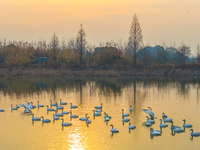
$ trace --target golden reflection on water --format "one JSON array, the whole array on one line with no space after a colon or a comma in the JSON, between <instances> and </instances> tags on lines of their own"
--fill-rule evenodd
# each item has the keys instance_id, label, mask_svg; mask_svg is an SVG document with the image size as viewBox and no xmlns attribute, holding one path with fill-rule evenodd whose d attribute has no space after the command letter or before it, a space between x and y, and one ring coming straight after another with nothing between
<instances>
[{"instance_id":1,"label":"golden reflection on water","mask_svg":"<svg viewBox=\"0 0 200 150\"><path fill-rule=\"evenodd\" d=\"M76 84L75 90L56 89L55 91L43 91L40 93L33 93L30 95L6 94L0 93L0 108L4 108L5 112L0 114L0 135L0 149L7 150L13 149L18 150L46 150L44 149L53 150L57 149L66 150L78 150L123 149L155 149L164 149L162 150L174 149L181 150L190 148L195 149L200 146L199 138L194 138L191 143L190 136L190 132L187 128L184 133L172 135L169 128L170 124L168 128L163 129L163 134L159 137L150 138L150 129L144 125L146 115L141 109L151 106L157 118L156 123L152 127L155 129L159 129L159 119L164 111L168 116L173 118L175 125L182 126L183 122L182 119L186 119L187 123L191 123L194 127L194 131L200 132L199 122L199 116L200 112L197 85L189 84L183 88L179 88L180 85L176 83L170 83L164 86L157 86L153 82L153 86L143 82L134 82L122 88L116 88L118 92L114 92L112 87L114 82L112 81L112 85L104 87L103 90L99 88L98 83L86 82L82 88ZM32 101L36 105L39 99L40 104L49 105L51 99L55 102L59 102L60 97L64 101L78 105L78 109L73 109L71 113L84 117L87 112L92 122L88 127L85 122L81 121L77 118L70 120L69 114L63 116L65 122L69 122L73 125L62 129L61 120L49 123L34 122L32 125L31 116L23 113L24 108L20 108L16 111L10 111L10 105L25 103L25 101ZM104 120L104 115L93 118L93 112L94 106L100 105L101 101L103 104L103 110L113 117L112 118L107 125ZM136 129L129 132L128 127L128 123L122 123L122 114L121 109L123 108L126 113L129 113L129 105L132 105L134 109L130 116L131 124L136 125ZM39 117L43 115L45 119L47 118L52 120L54 112L47 113L45 106L44 108L34 109L33 110L35 117ZM112 135L110 131L111 127L110 124L119 129L119 133ZM63 107L65 107L64 111L71 111L69 104ZM60 109L58 112L61 113ZM101 85L102 87L106 85Z\"/></svg>"}]
</instances>

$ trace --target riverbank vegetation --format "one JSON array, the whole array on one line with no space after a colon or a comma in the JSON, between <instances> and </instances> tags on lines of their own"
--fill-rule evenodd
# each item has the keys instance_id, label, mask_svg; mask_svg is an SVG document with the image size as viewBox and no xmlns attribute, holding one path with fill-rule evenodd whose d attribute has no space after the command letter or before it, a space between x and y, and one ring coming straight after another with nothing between
<instances>
[{"instance_id":1,"label":"riverbank vegetation","mask_svg":"<svg viewBox=\"0 0 200 150\"><path fill-rule=\"evenodd\" d=\"M196 57L191 57L191 48L184 43L179 47L171 47L155 46L157 47L144 46L142 32L137 16L134 15L130 31L128 41L124 43L120 42L108 42L104 44L102 43L97 47L86 41L86 34L83 28L82 23L81 25L76 38L72 38L66 42L63 38L61 42L54 32L50 42L43 40L29 42L19 41L6 41L6 39L0 42L0 76L6 77L9 76L200 76L200 49L197 45L196 53Z\"/></svg>"}]
</instances>

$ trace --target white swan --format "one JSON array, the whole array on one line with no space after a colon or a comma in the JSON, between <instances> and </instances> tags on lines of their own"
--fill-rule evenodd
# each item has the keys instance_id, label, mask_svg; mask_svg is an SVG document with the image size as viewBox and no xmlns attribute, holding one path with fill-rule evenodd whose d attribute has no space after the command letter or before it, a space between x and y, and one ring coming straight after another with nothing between
<instances>
[{"instance_id":1,"label":"white swan","mask_svg":"<svg viewBox=\"0 0 200 150\"><path fill-rule=\"evenodd\" d=\"M67 103L66 102L62 102L62 99L60 99L60 105L67 105Z\"/></svg>"},{"instance_id":2,"label":"white swan","mask_svg":"<svg viewBox=\"0 0 200 150\"><path fill-rule=\"evenodd\" d=\"M124 116L122 121L125 122L129 122L131 120L128 118L124 118Z\"/></svg>"},{"instance_id":3,"label":"white swan","mask_svg":"<svg viewBox=\"0 0 200 150\"><path fill-rule=\"evenodd\" d=\"M56 116L62 117L63 115L63 113L58 113L57 114L58 110L54 111L56 112L55 115Z\"/></svg>"},{"instance_id":4,"label":"white swan","mask_svg":"<svg viewBox=\"0 0 200 150\"><path fill-rule=\"evenodd\" d=\"M65 115L70 113L66 111L65 110L64 112L62 108L62 114Z\"/></svg>"},{"instance_id":5,"label":"white swan","mask_svg":"<svg viewBox=\"0 0 200 150\"><path fill-rule=\"evenodd\" d=\"M85 117L79 118L80 121L87 121L88 119L87 115L88 115L86 112Z\"/></svg>"},{"instance_id":6,"label":"white swan","mask_svg":"<svg viewBox=\"0 0 200 150\"><path fill-rule=\"evenodd\" d=\"M88 118L90 118L88 115L87 119L86 124L87 122L87 124L91 124L92 121L90 120L88 120Z\"/></svg>"},{"instance_id":7,"label":"white swan","mask_svg":"<svg viewBox=\"0 0 200 150\"><path fill-rule=\"evenodd\" d=\"M72 115L72 112L70 110L70 118L78 118L80 116L76 115Z\"/></svg>"},{"instance_id":8,"label":"white swan","mask_svg":"<svg viewBox=\"0 0 200 150\"><path fill-rule=\"evenodd\" d=\"M72 105L72 103L70 103L71 106L69 107L73 108L77 108L79 106L75 105Z\"/></svg>"},{"instance_id":9,"label":"white swan","mask_svg":"<svg viewBox=\"0 0 200 150\"><path fill-rule=\"evenodd\" d=\"M60 105L57 105L56 104L56 109L64 109L64 107ZM57 102L55 103L57 104Z\"/></svg>"},{"instance_id":10,"label":"white swan","mask_svg":"<svg viewBox=\"0 0 200 150\"><path fill-rule=\"evenodd\" d=\"M30 105L20 104L20 106L25 108L26 111L26 109L30 111L31 111L31 106Z\"/></svg>"},{"instance_id":11,"label":"white swan","mask_svg":"<svg viewBox=\"0 0 200 150\"><path fill-rule=\"evenodd\" d=\"M157 135L161 135L163 133L159 130L155 130L152 128L150 128L150 131L151 135L155 135L153 136Z\"/></svg>"},{"instance_id":12,"label":"white swan","mask_svg":"<svg viewBox=\"0 0 200 150\"><path fill-rule=\"evenodd\" d=\"M128 126L129 130L132 130L136 128L136 126L132 125L131 126L131 122L129 122L129 128Z\"/></svg>"},{"instance_id":13,"label":"white swan","mask_svg":"<svg viewBox=\"0 0 200 150\"><path fill-rule=\"evenodd\" d=\"M44 107L44 105L40 104L39 105L39 101L36 102L38 102L37 107Z\"/></svg>"},{"instance_id":14,"label":"white swan","mask_svg":"<svg viewBox=\"0 0 200 150\"><path fill-rule=\"evenodd\" d=\"M167 115L163 112L162 118L167 118Z\"/></svg>"},{"instance_id":15,"label":"white swan","mask_svg":"<svg viewBox=\"0 0 200 150\"><path fill-rule=\"evenodd\" d=\"M163 123L162 125L162 119L160 119L160 127L164 128L169 126L168 125L168 124Z\"/></svg>"},{"instance_id":16,"label":"white swan","mask_svg":"<svg viewBox=\"0 0 200 150\"><path fill-rule=\"evenodd\" d=\"M61 126L71 126L73 124L66 122L64 124L64 119L62 117L61 121L62 119L62 123Z\"/></svg>"},{"instance_id":17,"label":"white swan","mask_svg":"<svg viewBox=\"0 0 200 150\"><path fill-rule=\"evenodd\" d=\"M42 119L39 117L34 117L34 114L30 114L32 115L32 121L40 121Z\"/></svg>"},{"instance_id":18,"label":"white swan","mask_svg":"<svg viewBox=\"0 0 200 150\"><path fill-rule=\"evenodd\" d=\"M93 115L96 116L100 116L102 114L98 112L97 111L96 113L94 109L93 111L94 112Z\"/></svg>"},{"instance_id":19,"label":"white swan","mask_svg":"<svg viewBox=\"0 0 200 150\"><path fill-rule=\"evenodd\" d=\"M184 130L180 128L176 128L172 131L174 131L174 133L179 133L184 132Z\"/></svg>"},{"instance_id":20,"label":"white swan","mask_svg":"<svg viewBox=\"0 0 200 150\"><path fill-rule=\"evenodd\" d=\"M47 111L55 111L55 109L51 108L50 109L48 105L46 105L47 109Z\"/></svg>"},{"instance_id":21,"label":"white swan","mask_svg":"<svg viewBox=\"0 0 200 150\"><path fill-rule=\"evenodd\" d=\"M172 118L163 118L164 123L169 122L167 123L171 123L172 122Z\"/></svg>"},{"instance_id":22,"label":"white swan","mask_svg":"<svg viewBox=\"0 0 200 150\"><path fill-rule=\"evenodd\" d=\"M103 102L102 104L101 102L101 106L95 106L95 109L102 109Z\"/></svg>"},{"instance_id":23,"label":"white swan","mask_svg":"<svg viewBox=\"0 0 200 150\"><path fill-rule=\"evenodd\" d=\"M113 127L112 128L110 131L113 133L115 133L119 132L119 130L114 128L113 125L114 124L109 125Z\"/></svg>"},{"instance_id":24,"label":"white swan","mask_svg":"<svg viewBox=\"0 0 200 150\"><path fill-rule=\"evenodd\" d=\"M55 120L59 120L60 119L59 116L55 116L55 114L53 114L53 122Z\"/></svg>"},{"instance_id":25,"label":"white swan","mask_svg":"<svg viewBox=\"0 0 200 150\"><path fill-rule=\"evenodd\" d=\"M200 133L198 132L193 132L193 129L190 129L191 133L191 136L200 136Z\"/></svg>"},{"instance_id":26,"label":"white swan","mask_svg":"<svg viewBox=\"0 0 200 150\"><path fill-rule=\"evenodd\" d=\"M182 127L176 126L173 125L173 121L172 120L170 129L173 130L177 128L181 128Z\"/></svg>"},{"instance_id":27,"label":"white swan","mask_svg":"<svg viewBox=\"0 0 200 150\"><path fill-rule=\"evenodd\" d=\"M151 108L152 107L147 107L150 109L142 109L142 111L143 111L148 114L149 114L152 119L155 119L154 114Z\"/></svg>"},{"instance_id":28,"label":"white swan","mask_svg":"<svg viewBox=\"0 0 200 150\"><path fill-rule=\"evenodd\" d=\"M95 111L101 113L102 111L102 109L98 109Z\"/></svg>"},{"instance_id":29,"label":"white swan","mask_svg":"<svg viewBox=\"0 0 200 150\"><path fill-rule=\"evenodd\" d=\"M4 112L4 109L0 109L0 112Z\"/></svg>"},{"instance_id":30,"label":"white swan","mask_svg":"<svg viewBox=\"0 0 200 150\"><path fill-rule=\"evenodd\" d=\"M128 117L130 115L128 113L124 113L124 109L122 109L122 117Z\"/></svg>"},{"instance_id":31,"label":"white swan","mask_svg":"<svg viewBox=\"0 0 200 150\"><path fill-rule=\"evenodd\" d=\"M150 120L148 116L146 116L147 120L147 122L151 123L152 124L156 123L155 122L155 120Z\"/></svg>"},{"instance_id":32,"label":"white swan","mask_svg":"<svg viewBox=\"0 0 200 150\"><path fill-rule=\"evenodd\" d=\"M50 100L50 106L57 106L57 103L52 103L52 100Z\"/></svg>"},{"instance_id":33,"label":"white swan","mask_svg":"<svg viewBox=\"0 0 200 150\"><path fill-rule=\"evenodd\" d=\"M33 102L31 102L31 103L31 109L37 108L35 107L37 106L33 105Z\"/></svg>"},{"instance_id":34,"label":"white swan","mask_svg":"<svg viewBox=\"0 0 200 150\"><path fill-rule=\"evenodd\" d=\"M183 126L185 128L189 128L194 127L190 124L185 124L186 120L184 119L182 120L184 121Z\"/></svg>"},{"instance_id":35,"label":"white swan","mask_svg":"<svg viewBox=\"0 0 200 150\"><path fill-rule=\"evenodd\" d=\"M42 117L41 115L42 121L44 123L48 123L52 121L48 119L44 119L43 115Z\"/></svg>"},{"instance_id":36,"label":"white swan","mask_svg":"<svg viewBox=\"0 0 200 150\"><path fill-rule=\"evenodd\" d=\"M133 110L132 105L130 105L129 111L132 112Z\"/></svg>"},{"instance_id":37,"label":"white swan","mask_svg":"<svg viewBox=\"0 0 200 150\"><path fill-rule=\"evenodd\" d=\"M107 116L109 115L105 113L105 114L104 118L107 123L109 121L111 117L109 116Z\"/></svg>"},{"instance_id":38,"label":"white swan","mask_svg":"<svg viewBox=\"0 0 200 150\"><path fill-rule=\"evenodd\" d=\"M111 116L110 116L105 112L103 113L105 114L104 117L105 118L109 117L111 120Z\"/></svg>"},{"instance_id":39,"label":"white swan","mask_svg":"<svg viewBox=\"0 0 200 150\"><path fill-rule=\"evenodd\" d=\"M17 107L13 107L12 103L11 106L11 110L18 110L18 108Z\"/></svg>"}]
</instances>

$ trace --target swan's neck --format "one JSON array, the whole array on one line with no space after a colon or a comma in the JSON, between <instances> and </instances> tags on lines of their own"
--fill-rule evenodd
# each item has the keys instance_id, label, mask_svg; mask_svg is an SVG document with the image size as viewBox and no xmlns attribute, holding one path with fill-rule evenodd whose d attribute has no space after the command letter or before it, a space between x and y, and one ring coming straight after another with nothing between
<instances>
[{"instance_id":1,"label":"swan's neck","mask_svg":"<svg viewBox=\"0 0 200 150\"><path fill-rule=\"evenodd\" d=\"M62 123L63 125L64 121L62 118Z\"/></svg>"},{"instance_id":2,"label":"swan's neck","mask_svg":"<svg viewBox=\"0 0 200 150\"><path fill-rule=\"evenodd\" d=\"M32 118L34 118L34 114L32 114Z\"/></svg>"},{"instance_id":3,"label":"swan's neck","mask_svg":"<svg viewBox=\"0 0 200 150\"><path fill-rule=\"evenodd\" d=\"M191 133L193 133L193 129L191 129Z\"/></svg>"},{"instance_id":4,"label":"swan's neck","mask_svg":"<svg viewBox=\"0 0 200 150\"><path fill-rule=\"evenodd\" d=\"M160 124L162 124L162 120L159 121L161 121Z\"/></svg>"},{"instance_id":5,"label":"swan's neck","mask_svg":"<svg viewBox=\"0 0 200 150\"><path fill-rule=\"evenodd\" d=\"M185 119L183 124L184 126L185 124Z\"/></svg>"},{"instance_id":6,"label":"swan's neck","mask_svg":"<svg viewBox=\"0 0 200 150\"><path fill-rule=\"evenodd\" d=\"M113 130L113 125L111 125L112 127Z\"/></svg>"}]
</instances>

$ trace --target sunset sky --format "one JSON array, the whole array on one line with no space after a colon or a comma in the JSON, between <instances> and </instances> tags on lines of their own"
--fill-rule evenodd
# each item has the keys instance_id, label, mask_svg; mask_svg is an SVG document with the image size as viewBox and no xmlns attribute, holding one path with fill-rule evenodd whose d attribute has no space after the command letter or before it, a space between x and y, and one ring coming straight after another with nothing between
<instances>
[{"instance_id":1,"label":"sunset sky","mask_svg":"<svg viewBox=\"0 0 200 150\"><path fill-rule=\"evenodd\" d=\"M43 39L49 41L55 31L61 42L63 36L66 41L71 38L76 37L81 23L82 24L87 36L87 41L94 45L98 46L100 42L127 40L128 38L133 15L136 14L139 20L143 36L144 44L152 46L165 43L168 46L178 46L183 42L193 48L191 49L196 49L197 44L200 43L200 0L0 0L0 39L15 40L20 40L29 41Z\"/></svg>"}]
</instances>

